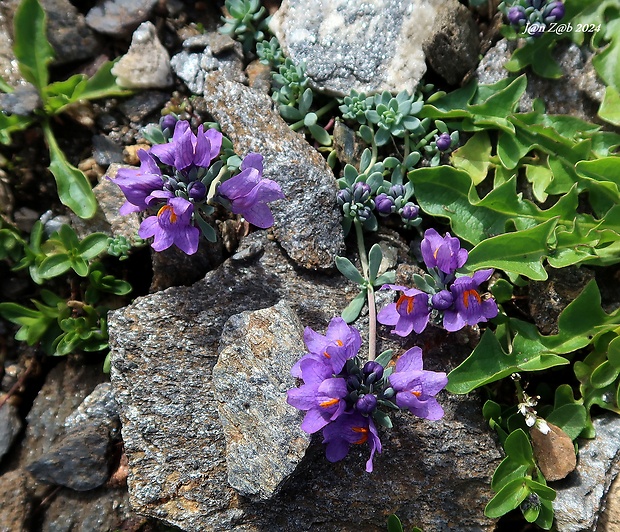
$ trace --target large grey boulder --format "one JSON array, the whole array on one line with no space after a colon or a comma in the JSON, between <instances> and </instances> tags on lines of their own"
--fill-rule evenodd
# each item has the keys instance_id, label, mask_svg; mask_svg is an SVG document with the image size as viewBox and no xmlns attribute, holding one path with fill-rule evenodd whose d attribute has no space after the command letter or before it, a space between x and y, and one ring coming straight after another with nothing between
<instances>
[{"instance_id":1,"label":"large grey boulder","mask_svg":"<svg viewBox=\"0 0 620 532\"><path fill-rule=\"evenodd\" d=\"M284 53L296 63L305 62L307 74L315 88L339 96L347 95L352 88L359 92L372 93L384 91L397 92L404 90L413 93L426 70L426 57L434 69L450 83L457 83L477 63L478 45L477 29L467 9L456 0L373 0L284 0L269 24L282 46Z\"/></svg>"}]
</instances>

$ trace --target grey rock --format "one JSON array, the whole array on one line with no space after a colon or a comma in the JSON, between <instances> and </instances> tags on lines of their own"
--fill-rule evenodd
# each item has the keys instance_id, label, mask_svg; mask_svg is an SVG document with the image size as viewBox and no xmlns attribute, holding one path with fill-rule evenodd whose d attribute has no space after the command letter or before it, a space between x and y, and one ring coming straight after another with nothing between
<instances>
[{"instance_id":1,"label":"grey rock","mask_svg":"<svg viewBox=\"0 0 620 532\"><path fill-rule=\"evenodd\" d=\"M12 87L17 87L26 83L19 71L18 64L12 49L12 27L13 13L8 4L0 5L0 77Z\"/></svg>"},{"instance_id":2,"label":"grey rock","mask_svg":"<svg viewBox=\"0 0 620 532\"><path fill-rule=\"evenodd\" d=\"M192 93L200 95L204 93L205 78L210 71L219 71L230 80L245 83L246 77L243 71L243 52L241 44L229 37L216 32L212 32L187 38L183 43L183 50L171 58L171 66L179 78L183 80Z\"/></svg>"},{"instance_id":3,"label":"grey rock","mask_svg":"<svg viewBox=\"0 0 620 532\"><path fill-rule=\"evenodd\" d=\"M532 73L528 73L528 86L518 105L522 112L532 111L532 102L538 98L542 99L549 114L565 114L578 117L590 121L597 121L596 113L604 94L604 85L598 78L592 64L592 55L587 49L581 49L573 43L559 43L553 54L560 65L563 74L561 84L554 80L541 78ZM491 84L507 78L511 75L503 66L510 58L517 44L502 39L484 55L476 71L477 80L483 84Z\"/></svg>"},{"instance_id":4,"label":"grey rock","mask_svg":"<svg viewBox=\"0 0 620 532\"><path fill-rule=\"evenodd\" d=\"M465 75L477 65L480 45L478 37L478 28L469 11L464 5L453 2L440 2L437 6L437 11L432 34L423 47L426 57L431 68L450 84L455 85L459 84Z\"/></svg>"},{"instance_id":5,"label":"grey rock","mask_svg":"<svg viewBox=\"0 0 620 532\"><path fill-rule=\"evenodd\" d=\"M86 16L86 23L93 29L98 32L116 37L121 36L127 36L149 17L158 0L99 0L95 6L91 9Z\"/></svg>"},{"instance_id":6,"label":"grey rock","mask_svg":"<svg viewBox=\"0 0 620 532\"><path fill-rule=\"evenodd\" d=\"M558 532L576 532L594 530L602 507L602 503L612 482L617 476L620 471L620 465L618 461L620 450L620 420L615 414L607 413L602 416L593 420L596 435L595 439L579 441L578 468L565 479L551 485L556 490L557 495L553 505L555 512L555 521Z\"/></svg>"},{"instance_id":7,"label":"grey rock","mask_svg":"<svg viewBox=\"0 0 620 532\"><path fill-rule=\"evenodd\" d=\"M100 364L90 365L85 364L83 359L70 357L64 359L48 373L45 382L34 401L31 409L26 417L27 423L24 441L20 448L19 465L28 464L39 459L45 453L50 450L57 439L65 433L64 421L82 402L105 377L102 373Z\"/></svg>"},{"instance_id":8,"label":"grey rock","mask_svg":"<svg viewBox=\"0 0 620 532\"><path fill-rule=\"evenodd\" d=\"M20 432L23 426L17 407L9 403L5 403L0 409L0 460L6 454L11 447L17 436Z\"/></svg>"},{"instance_id":9,"label":"grey rock","mask_svg":"<svg viewBox=\"0 0 620 532\"><path fill-rule=\"evenodd\" d=\"M334 175L322 156L307 143L302 136L292 131L274 109L272 100L267 96L242 85L225 79L220 73L212 73L205 80L205 102L207 109L220 124L224 133L231 139L237 153L243 156L250 152L260 152L264 158L264 177L277 181L287 199L269 203L275 218L273 231L277 240L296 263L304 268L317 269L333 267L335 258L344 246L343 230L340 223L341 215L336 202L337 187Z\"/></svg>"},{"instance_id":10,"label":"grey rock","mask_svg":"<svg viewBox=\"0 0 620 532\"><path fill-rule=\"evenodd\" d=\"M456 0L401 0L397 2L385 0L366 1L362 0L317 1L301 0L285 0L270 22L270 27L278 39L285 54L298 64L305 61L310 82L318 89L340 97L354 89L360 92L371 93L384 91L397 92L404 90L413 93L426 70L425 51L437 50L431 63L439 68L440 74L456 79L475 65L477 50L476 31L469 14ZM449 72L450 66L442 64L442 58L449 58L449 65L455 65L455 72Z\"/></svg>"},{"instance_id":11,"label":"grey rock","mask_svg":"<svg viewBox=\"0 0 620 532\"><path fill-rule=\"evenodd\" d=\"M531 316L543 335L558 334L558 318L560 314L571 302L575 300L585 287L594 277L594 272L590 270L573 266L559 269L548 268L548 280L540 282L530 282L529 287L529 308Z\"/></svg>"},{"instance_id":12,"label":"grey rock","mask_svg":"<svg viewBox=\"0 0 620 532\"><path fill-rule=\"evenodd\" d=\"M67 487L77 491L86 491L99 487L107 481L110 473L109 456L109 448L110 440L108 428L102 425L87 424L77 426L71 429L64 435L45 453L35 461L25 467L38 481Z\"/></svg>"},{"instance_id":13,"label":"grey rock","mask_svg":"<svg viewBox=\"0 0 620 532\"><path fill-rule=\"evenodd\" d=\"M218 361L213 370L213 381L218 403L218 411L226 440L226 458L229 484L243 495L263 499L271 498L295 469L303 457L310 442L310 436L302 431L300 426L303 415L286 402L286 390L295 387L295 380L290 374L290 369L305 350L302 324L286 302L281 302L273 307L234 315L225 323L219 348Z\"/></svg>"},{"instance_id":14,"label":"grey rock","mask_svg":"<svg viewBox=\"0 0 620 532\"><path fill-rule=\"evenodd\" d=\"M278 531L319 529L328 532L385 529L385 515L397 511L409 528L415 524L429 530L445 530L457 523L462 531L491 531L494 524L481 511L492 495L488 484L500 457L496 444L480 413L480 403L474 398L440 396L447 415L441 422L427 422L404 415L395 420L395 429L381 432L385 452L375 459L375 472L365 481L361 481L368 448L354 448L346 459L336 464L328 463L320 446L312 447L297 472L268 503L248 501L227 484L226 437L217 410L222 399L211 378L225 321L234 314L268 307L286 298L303 324L323 333L327 324L357 292L357 288L341 277L295 268L275 242L266 238L266 232L255 232L242 242L242 250L259 241L263 252L245 261L230 260L191 287L179 287L136 299L132 305L109 314L112 367L111 377L120 407L124 444L130 467L128 482L133 509L187 530ZM428 348L428 368L446 371L461 361L472 348L461 341L461 335L451 335L448 342L443 331L433 330L419 341L444 348ZM379 332L379 349L385 347L389 333Z\"/></svg>"},{"instance_id":15,"label":"grey rock","mask_svg":"<svg viewBox=\"0 0 620 532\"><path fill-rule=\"evenodd\" d=\"M157 117L156 122L159 117L161 109L170 98L170 94L162 91L149 90L147 91L141 91L134 96L123 100L119 105L119 109L128 119L134 123L141 123L152 114L156 113Z\"/></svg>"},{"instance_id":16,"label":"grey rock","mask_svg":"<svg viewBox=\"0 0 620 532\"><path fill-rule=\"evenodd\" d=\"M55 51L54 64L61 65L92 58L98 53L99 43L91 29L87 25L84 17L69 0L42 0L42 5L47 15L47 33L49 41Z\"/></svg>"},{"instance_id":17,"label":"grey rock","mask_svg":"<svg viewBox=\"0 0 620 532\"><path fill-rule=\"evenodd\" d=\"M334 125L333 138L333 144L339 160L346 164L351 164L358 167L363 151L367 146L356 134L355 131L339 120L336 120Z\"/></svg>"},{"instance_id":18,"label":"grey rock","mask_svg":"<svg viewBox=\"0 0 620 532\"><path fill-rule=\"evenodd\" d=\"M129 50L113 67L111 71L117 78L117 83L122 87L133 89L153 89L170 87L173 83L169 54L159 40L155 26L149 21L142 23L134 32Z\"/></svg>"},{"instance_id":19,"label":"grey rock","mask_svg":"<svg viewBox=\"0 0 620 532\"><path fill-rule=\"evenodd\" d=\"M31 83L26 83L15 88L14 92L8 93L0 93L0 108L4 113L26 116L30 115L37 109L41 107L42 103L38 90Z\"/></svg>"},{"instance_id":20,"label":"grey rock","mask_svg":"<svg viewBox=\"0 0 620 532\"><path fill-rule=\"evenodd\" d=\"M22 470L14 470L0 476L0 500L2 500L2 505L0 505L0 531L5 532L27 532L31 530L30 523L32 517L33 501L32 495L28 480L28 474Z\"/></svg>"},{"instance_id":21,"label":"grey rock","mask_svg":"<svg viewBox=\"0 0 620 532\"><path fill-rule=\"evenodd\" d=\"M40 530L44 532L79 532L112 531L122 530L129 519L137 517L130 511L127 492L126 488L111 489L106 487L86 492L77 492L70 490L62 490L54 497L46 511Z\"/></svg>"},{"instance_id":22,"label":"grey rock","mask_svg":"<svg viewBox=\"0 0 620 532\"><path fill-rule=\"evenodd\" d=\"M121 146L105 135L99 134L92 137L93 151L93 156L96 163L105 168L114 163L119 164L123 163L123 147Z\"/></svg>"},{"instance_id":23,"label":"grey rock","mask_svg":"<svg viewBox=\"0 0 620 532\"><path fill-rule=\"evenodd\" d=\"M66 418L64 424L67 429L71 429L83 424L99 424L108 427L114 425L118 420L118 406L116 402L111 384L106 382L98 385L84 400L74 412Z\"/></svg>"}]
</instances>

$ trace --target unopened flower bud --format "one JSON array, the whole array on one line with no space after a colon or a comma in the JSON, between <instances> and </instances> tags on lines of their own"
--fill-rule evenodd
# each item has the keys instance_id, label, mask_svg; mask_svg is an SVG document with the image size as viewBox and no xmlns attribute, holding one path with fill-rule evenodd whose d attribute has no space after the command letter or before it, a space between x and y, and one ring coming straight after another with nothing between
<instances>
[{"instance_id":1,"label":"unopened flower bud","mask_svg":"<svg viewBox=\"0 0 620 532\"><path fill-rule=\"evenodd\" d=\"M555 1L557 2L552 2L547 6L551 8L546 17L554 17L554 21L559 21L564 17L565 13L565 8L564 4L560 1Z\"/></svg>"},{"instance_id":2,"label":"unopened flower bud","mask_svg":"<svg viewBox=\"0 0 620 532\"><path fill-rule=\"evenodd\" d=\"M343 189L338 191L337 196L337 200L339 205L342 206L346 204L351 202L352 196L351 191L348 189Z\"/></svg>"},{"instance_id":3,"label":"unopened flower bud","mask_svg":"<svg viewBox=\"0 0 620 532\"><path fill-rule=\"evenodd\" d=\"M526 18L526 14L524 8L521 6L514 6L509 9L507 14L507 18L510 24L514 26L518 26L525 22Z\"/></svg>"},{"instance_id":4,"label":"unopened flower bud","mask_svg":"<svg viewBox=\"0 0 620 532\"><path fill-rule=\"evenodd\" d=\"M366 394L358 399L355 406L358 411L363 414L368 415L372 413L376 409L377 403L377 398L372 394Z\"/></svg>"},{"instance_id":5,"label":"unopened flower bud","mask_svg":"<svg viewBox=\"0 0 620 532\"><path fill-rule=\"evenodd\" d=\"M431 297L431 303L433 308L441 311L446 310L451 307L454 301L453 296L450 291L446 290L442 290L436 294Z\"/></svg>"},{"instance_id":6,"label":"unopened flower bud","mask_svg":"<svg viewBox=\"0 0 620 532\"><path fill-rule=\"evenodd\" d=\"M370 207L368 206L361 206L357 204L358 207L357 212L357 216L359 220L363 222L367 220L372 216L372 212Z\"/></svg>"},{"instance_id":7,"label":"unopened flower bud","mask_svg":"<svg viewBox=\"0 0 620 532\"><path fill-rule=\"evenodd\" d=\"M409 202L402 208L401 217L405 220L413 220L417 218L419 214L419 210L418 206L413 203Z\"/></svg>"},{"instance_id":8,"label":"unopened flower bud","mask_svg":"<svg viewBox=\"0 0 620 532\"><path fill-rule=\"evenodd\" d=\"M398 184L390 187L388 194L393 198L396 199L401 198L405 196L405 187L402 185Z\"/></svg>"},{"instance_id":9,"label":"unopened flower bud","mask_svg":"<svg viewBox=\"0 0 620 532\"><path fill-rule=\"evenodd\" d=\"M395 394L396 393L394 389L392 387L388 387L390 388L385 389L382 394L384 398L388 399L392 398Z\"/></svg>"},{"instance_id":10,"label":"unopened flower bud","mask_svg":"<svg viewBox=\"0 0 620 532\"><path fill-rule=\"evenodd\" d=\"M367 361L362 370L365 377L365 384L371 384L379 380L383 377L384 368L378 363L374 361Z\"/></svg>"},{"instance_id":11,"label":"unopened flower bud","mask_svg":"<svg viewBox=\"0 0 620 532\"><path fill-rule=\"evenodd\" d=\"M190 199L196 202L200 202L205 198L207 190L205 185L200 181L194 181L190 183L187 189L188 195Z\"/></svg>"},{"instance_id":12,"label":"unopened flower bud","mask_svg":"<svg viewBox=\"0 0 620 532\"><path fill-rule=\"evenodd\" d=\"M361 384L360 378L358 376L354 375L349 375L346 380L348 389L351 390L356 390L360 388Z\"/></svg>"},{"instance_id":13,"label":"unopened flower bud","mask_svg":"<svg viewBox=\"0 0 620 532\"><path fill-rule=\"evenodd\" d=\"M437 138L436 143L437 149L441 151L445 151L449 149L452 141L450 135L447 133L443 133Z\"/></svg>"},{"instance_id":14,"label":"unopened flower bud","mask_svg":"<svg viewBox=\"0 0 620 532\"><path fill-rule=\"evenodd\" d=\"M387 216L395 212L396 208L394 200L385 193L382 193L375 197L375 208L378 213L383 216Z\"/></svg>"},{"instance_id":15,"label":"unopened flower bud","mask_svg":"<svg viewBox=\"0 0 620 532\"><path fill-rule=\"evenodd\" d=\"M168 129L171 131L173 131L177 122L177 117L173 114L169 114L164 116L160 119L160 126L162 130L162 131Z\"/></svg>"},{"instance_id":16,"label":"unopened flower bud","mask_svg":"<svg viewBox=\"0 0 620 532\"><path fill-rule=\"evenodd\" d=\"M363 182L358 182L353 185L353 198L356 203L364 203L370 198L371 189L369 185Z\"/></svg>"}]
</instances>

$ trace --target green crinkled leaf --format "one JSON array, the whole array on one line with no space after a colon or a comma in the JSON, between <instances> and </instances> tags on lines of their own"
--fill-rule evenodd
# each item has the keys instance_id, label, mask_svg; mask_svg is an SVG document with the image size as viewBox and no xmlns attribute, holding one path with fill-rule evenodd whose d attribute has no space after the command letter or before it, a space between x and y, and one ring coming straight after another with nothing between
<instances>
[{"instance_id":1,"label":"green crinkled leaf","mask_svg":"<svg viewBox=\"0 0 620 532\"><path fill-rule=\"evenodd\" d=\"M49 168L56 181L59 198L62 203L68 207L77 215L81 218L87 219L93 217L97 209L97 203L89 181L83 172L72 166L66 159L59 147L50 128L49 123L43 122L43 129L50 153L50 164Z\"/></svg>"},{"instance_id":2,"label":"green crinkled leaf","mask_svg":"<svg viewBox=\"0 0 620 532\"><path fill-rule=\"evenodd\" d=\"M488 133L485 130L474 134L465 144L453 152L451 156L451 162L455 167L468 173L474 185L477 185L483 181L487 175L490 163L491 149L491 144Z\"/></svg>"},{"instance_id":3,"label":"green crinkled leaf","mask_svg":"<svg viewBox=\"0 0 620 532\"><path fill-rule=\"evenodd\" d=\"M14 21L14 42L13 49L19 64L20 71L26 80L31 83L41 92L47 86L49 78L48 71L48 65L54 57L54 50L47 40L46 29L46 15L38 0L22 0L15 12Z\"/></svg>"},{"instance_id":4,"label":"green crinkled leaf","mask_svg":"<svg viewBox=\"0 0 620 532\"><path fill-rule=\"evenodd\" d=\"M26 129L32 124L33 118L13 114L9 116L0 112L0 143L4 145L9 145L11 142L11 135L12 133Z\"/></svg>"},{"instance_id":5,"label":"green crinkled leaf","mask_svg":"<svg viewBox=\"0 0 620 532\"><path fill-rule=\"evenodd\" d=\"M532 165L529 164L525 165L526 177L528 181L532 186L532 191L536 200L543 203L547 200L548 195L545 191L552 181L553 179L553 173L547 166L539 165Z\"/></svg>"},{"instance_id":6,"label":"green crinkled leaf","mask_svg":"<svg viewBox=\"0 0 620 532\"><path fill-rule=\"evenodd\" d=\"M548 242L557 224L557 219L551 219L541 224L529 229L501 235L487 239L479 243L470 251L467 266L470 271L475 271L487 268L493 268L500 269L506 272L527 277L534 280L546 280L548 276L541 261L549 254Z\"/></svg>"},{"instance_id":7,"label":"green crinkled leaf","mask_svg":"<svg viewBox=\"0 0 620 532\"><path fill-rule=\"evenodd\" d=\"M607 86L605 92L604 99L598 111L598 116L602 119L616 126L620 126L620 92L611 86Z\"/></svg>"},{"instance_id":8,"label":"green crinkled leaf","mask_svg":"<svg viewBox=\"0 0 620 532\"><path fill-rule=\"evenodd\" d=\"M116 81L116 77L110 72L118 60L115 61L108 61L102 64L94 75L87 80L84 86L83 90L79 96L80 99L92 100L115 96L126 96L131 95L133 91L125 89L119 86Z\"/></svg>"},{"instance_id":9,"label":"green crinkled leaf","mask_svg":"<svg viewBox=\"0 0 620 532\"><path fill-rule=\"evenodd\" d=\"M466 394L479 387L496 381L520 371L538 371L570 363L567 359L556 355L542 352L540 342L526 338L518 333L514 338L512 351L509 355L504 352L498 339L494 333L487 329L476 347L470 356L456 368L449 373L446 389L452 393L459 394Z\"/></svg>"},{"instance_id":10,"label":"green crinkled leaf","mask_svg":"<svg viewBox=\"0 0 620 532\"><path fill-rule=\"evenodd\" d=\"M52 83L43 89L45 105L45 109L48 114L56 114L62 111L68 105L78 100L85 87L86 81L86 77L80 74L76 74L65 80Z\"/></svg>"},{"instance_id":11,"label":"green crinkled leaf","mask_svg":"<svg viewBox=\"0 0 620 532\"><path fill-rule=\"evenodd\" d=\"M559 65L553 56L552 52L555 47L555 42L554 35L546 32L543 36L514 51L509 61L504 64L504 67L511 72L518 72L531 65L533 72L541 77L556 79L562 77L562 71Z\"/></svg>"}]
</instances>

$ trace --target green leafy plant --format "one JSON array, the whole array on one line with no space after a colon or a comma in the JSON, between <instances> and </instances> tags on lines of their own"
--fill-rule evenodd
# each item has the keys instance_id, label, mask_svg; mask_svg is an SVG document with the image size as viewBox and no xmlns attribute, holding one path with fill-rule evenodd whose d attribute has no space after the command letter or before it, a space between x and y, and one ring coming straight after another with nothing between
<instances>
[{"instance_id":1,"label":"green leafy plant","mask_svg":"<svg viewBox=\"0 0 620 532\"><path fill-rule=\"evenodd\" d=\"M67 80L49 83L48 66L54 56L53 50L47 39L46 32L46 15L38 0L22 0L16 11L14 19L14 51L20 71L26 81L32 84L38 92L42 103L41 108L35 110L34 115L25 116L0 114L0 143L10 144L11 133L28 128L36 121L41 125L50 154L50 170L56 181L60 201L82 218L92 217L96 210L97 204L88 179L82 172L70 164L58 145L52 129L51 118L67 110L69 106L79 101L97 99L110 96L122 96L130 93L120 88L111 72L113 63L107 61L91 79L78 73ZM12 92L13 88L1 81L0 90Z\"/></svg>"},{"instance_id":2,"label":"green leafy plant","mask_svg":"<svg viewBox=\"0 0 620 532\"><path fill-rule=\"evenodd\" d=\"M251 51L256 44L264 39L268 21L266 17L266 9L261 4L260 0L226 0L225 5L227 16L222 17L222 21L226 24L218 29L222 33L236 38L242 43L245 52Z\"/></svg>"},{"instance_id":3,"label":"green leafy plant","mask_svg":"<svg viewBox=\"0 0 620 532\"><path fill-rule=\"evenodd\" d=\"M33 228L29 244L17 232L6 228L0 230L0 243L8 245L8 248L0 245L1 257L13 261L15 271L28 268L33 280L39 284L72 271L76 275L84 280L82 284L72 283L72 293L67 297L62 297L47 289L40 289L40 299L31 299L32 307L12 302L0 302L0 316L20 327L15 338L30 345L40 344L42 349L49 355L62 356L79 350L88 352L106 350L108 340L106 316L111 307L107 304L100 305L105 295L126 296L131 290L130 284L107 273L102 262L93 260L107 250L112 239L101 233L94 233L81 240L68 225L64 225L48 239L44 238L43 225L39 220Z\"/></svg>"}]
</instances>

